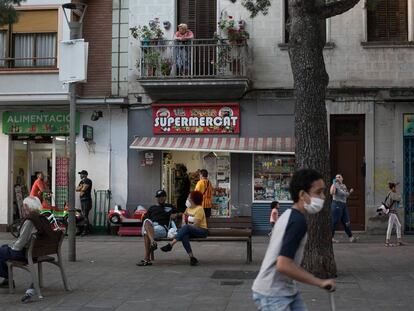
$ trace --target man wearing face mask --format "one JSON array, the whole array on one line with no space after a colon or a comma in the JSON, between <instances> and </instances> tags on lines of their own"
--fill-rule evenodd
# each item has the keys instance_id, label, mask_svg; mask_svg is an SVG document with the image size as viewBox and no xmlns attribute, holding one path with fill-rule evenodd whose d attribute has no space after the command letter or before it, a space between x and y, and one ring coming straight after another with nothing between
<instances>
[{"instance_id":1,"label":"man wearing face mask","mask_svg":"<svg viewBox=\"0 0 414 311\"><path fill-rule=\"evenodd\" d=\"M167 195L164 190L158 190L155 195L157 202L157 204L150 207L144 217L144 220L142 228L142 234L144 238L145 254L144 259L137 263L137 266L145 266L152 265L152 262L150 260L150 253L158 248L157 244L154 240L158 238L163 238L167 237L168 227L171 219L175 219L177 211L173 205L166 203Z\"/></svg>"},{"instance_id":2,"label":"man wearing face mask","mask_svg":"<svg viewBox=\"0 0 414 311\"><path fill-rule=\"evenodd\" d=\"M307 229L306 214L315 214L323 209L325 185L323 178L317 171L310 169L303 169L296 172L292 178L289 189L291 197L294 203L291 209L286 210L275 225L260 271L252 286L254 300L259 310L302 311L307 310L299 292L295 281L316 286L329 291L334 291L336 286L335 281L331 279L320 279L300 267L307 238Z\"/></svg>"}]
</instances>

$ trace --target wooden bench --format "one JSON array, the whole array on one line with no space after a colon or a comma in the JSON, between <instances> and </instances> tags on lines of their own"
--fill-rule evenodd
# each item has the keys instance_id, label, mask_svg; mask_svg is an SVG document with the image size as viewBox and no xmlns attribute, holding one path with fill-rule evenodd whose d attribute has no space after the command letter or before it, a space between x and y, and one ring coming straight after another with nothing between
<instances>
[{"instance_id":1,"label":"wooden bench","mask_svg":"<svg viewBox=\"0 0 414 311\"><path fill-rule=\"evenodd\" d=\"M41 239L35 234L32 235L29 246L26 251L26 255L27 261L8 260L7 262L9 279L9 292L14 294L13 268L20 268L26 270L31 274L32 282L39 299L43 298L40 289L43 285L42 268L42 264L47 262L58 266L60 270L63 283L65 290L69 291L70 290L63 266L61 251L61 247L64 237L64 233L59 231L56 241L46 241ZM37 263L37 274L35 267Z\"/></svg>"},{"instance_id":2,"label":"wooden bench","mask_svg":"<svg viewBox=\"0 0 414 311\"><path fill-rule=\"evenodd\" d=\"M235 217L229 218L217 217L207 218L209 235L205 238L193 238L189 241L200 242L246 242L246 263L250 264L252 261L252 230L251 217ZM165 238L161 238L156 241L170 241L173 239ZM151 255L151 259L154 260L154 254L152 251Z\"/></svg>"}]
</instances>

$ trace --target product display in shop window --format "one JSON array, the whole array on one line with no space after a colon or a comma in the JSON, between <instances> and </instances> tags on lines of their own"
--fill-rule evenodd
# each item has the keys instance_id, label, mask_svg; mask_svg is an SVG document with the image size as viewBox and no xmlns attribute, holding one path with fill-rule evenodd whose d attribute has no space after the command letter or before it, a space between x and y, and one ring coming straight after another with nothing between
<instances>
[{"instance_id":1,"label":"product display in shop window","mask_svg":"<svg viewBox=\"0 0 414 311\"><path fill-rule=\"evenodd\" d=\"M289 184L294 171L295 161L294 156L270 155L254 155L254 188L253 199L256 201L271 201L275 200L282 201L289 201L291 200L289 192Z\"/></svg>"}]
</instances>

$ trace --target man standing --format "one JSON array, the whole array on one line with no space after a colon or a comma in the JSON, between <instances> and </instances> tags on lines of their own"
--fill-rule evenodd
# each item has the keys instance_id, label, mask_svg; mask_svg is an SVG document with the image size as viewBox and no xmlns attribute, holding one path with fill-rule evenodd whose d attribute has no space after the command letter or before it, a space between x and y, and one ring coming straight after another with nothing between
<instances>
[{"instance_id":1,"label":"man standing","mask_svg":"<svg viewBox=\"0 0 414 311\"><path fill-rule=\"evenodd\" d=\"M89 213L92 208L92 201L91 194L92 186L92 182L88 177L88 172L85 170L83 170L77 173L80 175L81 180L79 184L76 189L76 191L80 193L80 197L81 207L83 215L85 218L85 225L83 230L81 234L83 236L89 233Z\"/></svg>"},{"instance_id":2,"label":"man standing","mask_svg":"<svg viewBox=\"0 0 414 311\"><path fill-rule=\"evenodd\" d=\"M212 199L213 186L212 188L211 182L208 179L208 172L206 169L202 169L201 171L200 169L200 179L197 183L195 189L195 191L200 191L203 195L203 199L202 206L204 209L205 215L208 219L211 215Z\"/></svg>"},{"instance_id":3,"label":"man standing","mask_svg":"<svg viewBox=\"0 0 414 311\"><path fill-rule=\"evenodd\" d=\"M166 199L167 195L164 190L158 190L155 195L157 200L157 204L150 207L144 217L143 228L142 234L144 238L145 254L144 259L137 263L137 266L145 266L152 265L152 262L150 260L150 253L157 249L157 244L154 239L160 238L164 238L167 236L168 228L171 219L175 219L177 211L171 204L166 203Z\"/></svg>"},{"instance_id":4,"label":"man standing","mask_svg":"<svg viewBox=\"0 0 414 311\"><path fill-rule=\"evenodd\" d=\"M307 229L306 214L316 214L323 208L325 196L325 184L321 175L313 169L303 169L294 173L289 188L290 194L294 203L291 209L286 210L278 220L273 229L273 233L258 275L253 284L253 298L259 310L302 311L307 310L298 290L295 281L316 286L329 291L334 291L336 285L333 279L320 279L300 267L307 238Z\"/></svg>"},{"instance_id":5,"label":"man standing","mask_svg":"<svg viewBox=\"0 0 414 311\"><path fill-rule=\"evenodd\" d=\"M35 182L33 183L30 194L31 197L35 197L39 198L40 202L43 202L43 192L47 192L48 190L47 186L44 180L44 174L41 172L37 172L37 178Z\"/></svg>"}]
</instances>

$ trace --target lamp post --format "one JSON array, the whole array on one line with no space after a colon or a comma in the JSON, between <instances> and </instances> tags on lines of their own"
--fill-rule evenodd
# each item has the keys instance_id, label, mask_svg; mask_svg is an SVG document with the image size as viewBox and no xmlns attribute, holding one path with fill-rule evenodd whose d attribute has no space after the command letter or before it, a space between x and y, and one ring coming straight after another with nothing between
<instances>
[{"instance_id":1,"label":"lamp post","mask_svg":"<svg viewBox=\"0 0 414 311\"><path fill-rule=\"evenodd\" d=\"M75 131L76 123L76 82L71 82L69 85L69 100L70 104L69 111L70 124L69 137L69 182L68 201L69 205L68 216L68 236L69 242L68 261L76 261L76 219L75 212L76 214L75 203L76 165L76 135ZM80 39L82 35L82 28L83 20L86 11L87 5L82 3L66 3L62 5L64 14L70 30L70 40ZM77 20L73 21L69 19L66 10L68 10L80 18Z\"/></svg>"}]
</instances>

